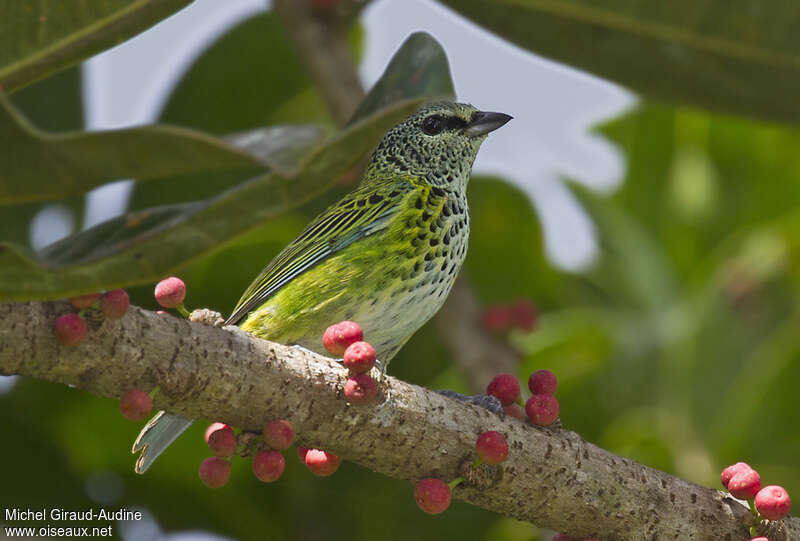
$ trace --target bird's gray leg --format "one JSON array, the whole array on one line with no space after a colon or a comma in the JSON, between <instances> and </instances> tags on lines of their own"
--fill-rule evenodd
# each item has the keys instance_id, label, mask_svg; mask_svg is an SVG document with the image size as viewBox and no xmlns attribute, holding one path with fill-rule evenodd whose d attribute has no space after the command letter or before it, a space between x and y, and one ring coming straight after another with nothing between
<instances>
[{"instance_id":1,"label":"bird's gray leg","mask_svg":"<svg viewBox=\"0 0 800 541\"><path fill-rule=\"evenodd\" d=\"M290 347L306 353L315 355L319 355L319 354L313 351L298 344L294 344L290 346ZM337 362L341 362L340 358Z\"/></svg>"},{"instance_id":2,"label":"bird's gray leg","mask_svg":"<svg viewBox=\"0 0 800 541\"><path fill-rule=\"evenodd\" d=\"M502 417L505 417L505 411L501 403L497 397L490 395L464 395L451 390L435 390L435 392L444 396L464 402L482 407Z\"/></svg>"}]
</instances>

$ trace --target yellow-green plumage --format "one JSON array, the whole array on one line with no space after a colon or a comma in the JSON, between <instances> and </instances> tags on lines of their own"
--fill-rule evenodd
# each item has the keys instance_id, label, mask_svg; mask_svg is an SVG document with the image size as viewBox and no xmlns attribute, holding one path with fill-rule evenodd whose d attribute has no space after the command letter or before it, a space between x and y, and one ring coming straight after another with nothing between
<instances>
[{"instance_id":1,"label":"yellow-green plumage","mask_svg":"<svg viewBox=\"0 0 800 541\"><path fill-rule=\"evenodd\" d=\"M282 343L296 344L323 354L321 337L326 327L345 318L357 322L383 362L387 363L418 328L438 311L450 290L466 254L469 227L466 188L474 157L487 132L469 134L464 131L480 112L470 105L447 103L426 107L388 133L373 154L360 186L313 221L296 240L278 255L246 291L228 322L233 323L244 318L239 327L257 336ZM431 130L431 118L439 119L441 131Z\"/></svg>"},{"instance_id":2,"label":"yellow-green plumage","mask_svg":"<svg viewBox=\"0 0 800 541\"><path fill-rule=\"evenodd\" d=\"M373 153L360 186L317 218L271 262L245 292L226 324L239 324L242 329L260 337L285 344L296 344L324 354L321 336L328 325L347 319L358 322L385 367L410 336L440 309L466 256L469 227L466 187L478 149L488 133L506 123L512 117L499 113L484 113L467 104L439 103L423 108L387 133ZM135 468L142 474L168 445L192 423L191 419L161 412L146 425L133 445L133 452L142 451Z\"/></svg>"}]
</instances>

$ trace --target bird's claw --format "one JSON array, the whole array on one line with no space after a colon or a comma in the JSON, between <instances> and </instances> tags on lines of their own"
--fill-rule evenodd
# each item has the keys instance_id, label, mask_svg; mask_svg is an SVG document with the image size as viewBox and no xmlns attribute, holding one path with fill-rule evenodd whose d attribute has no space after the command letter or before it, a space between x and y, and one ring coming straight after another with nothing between
<instances>
[{"instance_id":1,"label":"bird's claw","mask_svg":"<svg viewBox=\"0 0 800 541\"><path fill-rule=\"evenodd\" d=\"M482 407L504 418L505 416L505 411L500 401L497 397L490 395L464 395L451 390L436 390L437 393L457 400Z\"/></svg>"}]
</instances>

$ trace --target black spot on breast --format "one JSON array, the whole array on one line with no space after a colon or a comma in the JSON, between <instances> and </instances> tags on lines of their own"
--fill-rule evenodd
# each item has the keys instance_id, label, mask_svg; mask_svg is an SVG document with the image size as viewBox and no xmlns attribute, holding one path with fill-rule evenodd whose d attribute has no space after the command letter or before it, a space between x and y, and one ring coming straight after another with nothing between
<instances>
[{"instance_id":1,"label":"black spot on breast","mask_svg":"<svg viewBox=\"0 0 800 541\"><path fill-rule=\"evenodd\" d=\"M359 199L356 204L360 207L362 207L366 204L366 200L362 199Z\"/></svg>"},{"instance_id":2,"label":"black spot on breast","mask_svg":"<svg viewBox=\"0 0 800 541\"><path fill-rule=\"evenodd\" d=\"M424 211L421 216L422 221L428 221L431 217L432 215L426 211Z\"/></svg>"},{"instance_id":3,"label":"black spot on breast","mask_svg":"<svg viewBox=\"0 0 800 541\"><path fill-rule=\"evenodd\" d=\"M434 238L431 238L429 241L430 246L435 246L439 244L439 240Z\"/></svg>"},{"instance_id":4,"label":"black spot on breast","mask_svg":"<svg viewBox=\"0 0 800 541\"><path fill-rule=\"evenodd\" d=\"M394 190L387 196L390 198L394 198L400 195L400 192L396 190Z\"/></svg>"},{"instance_id":5,"label":"black spot on breast","mask_svg":"<svg viewBox=\"0 0 800 541\"><path fill-rule=\"evenodd\" d=\"M376 194L374 194L369 197L369 202L374 205L379 203L384 200L383 199L382 197Z\"/></svg>"},{"instance_id":6,"label":"black spot on breast","mask_svg":"<svg viewBox=\"0 0 800 541\"><path fill-rule=\"evenodd\" d=\"M417 198L415 202L415 207L418 209L422 209L423 207L423 202L421 198Z\"/></svg>"},{"instance_id":7,"label":"black spot on breast","mask_svg":"<svg viewBox=\"0 0 800 541\"><path fill-rule=\"evenodd\" d=\"M443 189L436 186L433 186L431 190L433 194L439 197L444 197L445 193Z\"/></svg>"},{"instance_id":8,"label":"black spot on breast","mask_svg":"<svg viewBox=\"0 0 800 541\"><path fill-rule=\"evenodd\" d=\"M433 257L432 253L430 252L429 252L425 254L424 260L427 261L431 261Z\"/></svg>"}]
</instances>

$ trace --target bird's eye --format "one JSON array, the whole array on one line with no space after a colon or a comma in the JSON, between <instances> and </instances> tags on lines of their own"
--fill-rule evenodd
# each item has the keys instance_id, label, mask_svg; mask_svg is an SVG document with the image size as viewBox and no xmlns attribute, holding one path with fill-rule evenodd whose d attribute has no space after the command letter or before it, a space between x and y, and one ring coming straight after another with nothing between
<instances>
[{"instance_id":1,"label":"bird's eye","mask_svg":"<svg viewBox=\"0 0 800 541\"><path fill-rule=\"evenodd\" d=\"M422 131L427 135L432 136L441 133L444 128L444 122L441 116L437 115L433 115L424 119L422 126Z\"/></svg>"}]
</instances>

